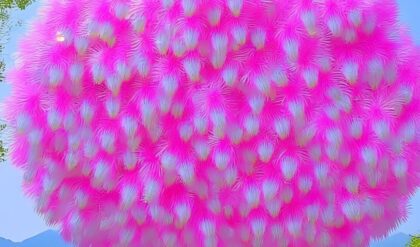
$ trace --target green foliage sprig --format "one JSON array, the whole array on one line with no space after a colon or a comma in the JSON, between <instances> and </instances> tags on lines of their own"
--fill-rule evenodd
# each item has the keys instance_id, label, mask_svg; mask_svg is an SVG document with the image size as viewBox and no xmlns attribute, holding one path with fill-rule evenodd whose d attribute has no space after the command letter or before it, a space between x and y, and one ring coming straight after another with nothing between
<instances>
[{"instance_id":1,"label":"green foliage sprig","mask_svg":"<svg viewBox=\"0 0 420 247\"><path fill-rule=\"evenodd\" d=\"M33 0L0 0L0 9L5 9L17 7L22 10L24 9L33 2L35 1Z\"/></svg>"},{"instance_id":2,"label":"green foliage sprig","mask_svg":"<svg viewBox=\"0 0 420 247\"><path fill-rule=\"evenodd\" d=\"M0 140L0 162L6 161L5 160L7 149L4 147L3 142L4 141ZM6 125L4 124L0 124L0 132L4 130L6 127Z\"/></svg>"},{"instance_id":3,"label":"green foliage sprig","mask_svg":"<svg viewBox=\"0 0 420 247\"><path fill-rule=\"evenodd\" d=\"M420 235L416 235L418 236L411 236L411 239L408 245L406 246L411 247L420 247Z\"/></svg>"}]
</instances>

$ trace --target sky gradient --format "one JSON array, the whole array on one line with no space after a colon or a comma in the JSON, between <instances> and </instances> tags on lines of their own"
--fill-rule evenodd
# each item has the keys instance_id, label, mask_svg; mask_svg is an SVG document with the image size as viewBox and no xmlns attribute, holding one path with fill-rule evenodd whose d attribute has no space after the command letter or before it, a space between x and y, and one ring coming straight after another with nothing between
<instances>
[{"instance_id":1,"label":"sky gradient","mask_svg":"<svg viewBox=\"0 0 420 247\"><path fill-rule=\"evenodd\" d=\"M42 218L34 212L34 208L33 201L24 196L21 189L22 173L7 161L0 166L0 236L14 241L20 241L53 227L46 226ZM13 66L13 54L16 50L18 40L26 28L26 23L33 18L40 4L37 2L29 7L24 11L16 11L12 13L12 22L23 21L22 27L16 27L10 35L10 39L6 46L3 56L6 62L7 68ZM419 0L399 0L400 14L400 19L410 30L415 41L420 45L420 4ZM407 221L393 231L395 232L402 232L408 234L420 233L420 189L417 193L411 200L409 217ZM0 103L6 97L9 91L8 85L0 84Z\"/></svg>"}]
</instances>

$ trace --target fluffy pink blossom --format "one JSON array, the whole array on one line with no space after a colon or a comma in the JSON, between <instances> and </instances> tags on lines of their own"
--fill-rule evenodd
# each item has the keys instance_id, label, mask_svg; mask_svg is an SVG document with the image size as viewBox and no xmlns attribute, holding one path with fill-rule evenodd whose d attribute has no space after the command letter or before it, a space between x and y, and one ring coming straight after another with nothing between
<instances>
[{"instance_id":1,"label":"fluffy pink blossom","mask_svg":"<svg viewBox=\"0 0 420 247\"><path fill-rule=\"evenodd\" d=\"M12 129L11 157L14 164L25 172L24 188L28 195L36 199L37 209L49 223L59 225L64 237L79 246L367 246L370 239L383 236L405 219L408 199L420 184L420 124L419 109L420 52L398 21L397 7L394 0L73 0L47 0L20 44L15 67L7 75L13 91L5 106L5 116Z\"/></svg>"}]
</instances>

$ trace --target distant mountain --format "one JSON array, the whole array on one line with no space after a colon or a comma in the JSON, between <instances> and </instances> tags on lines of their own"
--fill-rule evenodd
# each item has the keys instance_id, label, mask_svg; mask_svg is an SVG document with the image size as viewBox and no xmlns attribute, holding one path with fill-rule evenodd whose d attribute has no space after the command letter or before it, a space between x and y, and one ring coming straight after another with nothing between
<instances>
[{"instance_id":1,"label":"distant mountain","mask_svg":"<svg viewBox=\"0 0 420 247\"><path fill-rule=\"evenodd\" d=\"M10 247L17 246L16 243L15 243L11 241L6 239L0 238L0 246L3 247Z\"/></svg>"},{"instance_id":2,"label":"distant mountain","mask_svg":"<svg viewBox=\"0 0 420 247\"><path fill-rule=\"evenodd\" d=\"M390 236L382 240L371 242L370 247L404 247L408 244L410 240L410 236L406 234L401 233L397 233L397 234Z\"/></svg>"},{"instance_id":3,"label":"distant mountain","mask_svg":"<svg viewBox=\"0 0 420 247\"><path fill-rule=\"evenodd\" d=\"M17 243L11 241L6 239L0 238L0 247L71 247L71 245L70 245L63 240L59 233L55 231L50 230L39 234L31 238L25 240L21 242Z\"/></svg>"},{"instance_id":4,"label":"distant mountain","mask_svg":"<svg viewBox=\"0 0 420 247\"><path fill-rule=\"evenodd\" d=\"M0 238L0 247L73 247L64 241L58 232L50 230L39 234L22 242L16 243L6 239ZM382 240L376 241L371 243L369 247L405 247L410 240L410 236L402 233L398 233Z\"/></svg>"}]
</instances>

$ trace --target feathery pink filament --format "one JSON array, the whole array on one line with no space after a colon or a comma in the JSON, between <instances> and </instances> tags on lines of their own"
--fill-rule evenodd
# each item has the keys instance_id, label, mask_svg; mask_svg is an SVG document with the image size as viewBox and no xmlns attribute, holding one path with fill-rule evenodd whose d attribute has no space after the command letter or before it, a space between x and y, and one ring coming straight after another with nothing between
<instances>
[{"instance_id":1,"label":"feathery pink filament","mask_svg":"<svg viewBox=\"0 0 420 247\"><path fill-rule=\"evenodd\" d=\"M21 43L16 67L8 75L14 91L6 105L6 118L14 130L11 154L14 164L25 171L25 189L37 202L37 210L52 224L60 224L65 238L81 246L366 246L370 239L383 236L405 218L408 198L420 184L419 92L420 53L397 20L396 3L392 0L291 0L125 0L102 1L82 0L51 0L46 2L39 17Z\"/></svg>"}]
</instances>

